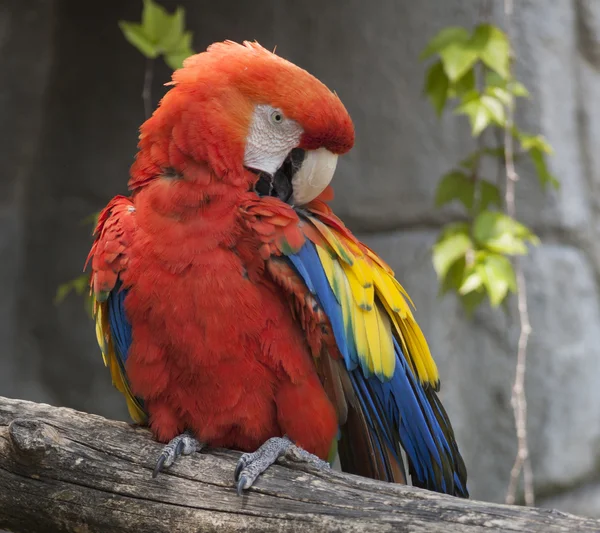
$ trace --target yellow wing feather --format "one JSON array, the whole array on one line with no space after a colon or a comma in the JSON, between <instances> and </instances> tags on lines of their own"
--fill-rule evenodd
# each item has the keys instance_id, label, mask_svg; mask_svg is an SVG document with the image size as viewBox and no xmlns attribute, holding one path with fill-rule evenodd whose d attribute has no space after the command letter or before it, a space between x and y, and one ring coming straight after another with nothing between
<instances>
[{"instance_id":1,"label":"yellow wing feather","mask_svg":"<svg viewBox=\"0 0 600 533\"><path fill-rule=\"evenodd\" d=\"M335 231L330 228L325 224L315 218L311 218L311 221L315 226L335 253L346 263L352 265L353 259L351 252L343 244L340 240Z\"/></svg>"},{"instance_id":2,"label":"yellow wing feather","mask_svg":"<svg viewBox=\"0 0 600 533\"><path fill-rule=\"evenodd\" d=\"M387 376L383 376L383 368L382 359L383 355L382 350L380 334L380 326L377 313L373 307L372 309L367 311L360 309L361 320L365 327L365 328L369 350L368 355L369 368L376 374L383 377L390 377L394 374Z\"/></svg>"},{"instance_id":3,"label":"yellow wing feather","mask_svg":"<svg viewBox=\"0 0 600 533\"><path fill-rule=\"evenodd\" d=\"M340 303L345 324L349 322L351 325L351 329L355 342L356 349L359 359L365 363L370 372L375 371L369 355L370 351L365 323L362 317L362 311L351 296L351 289L349 281L345 274L343 269L337 260L334 264L336 286L341 288Z\"/></svg>"},{"instance_id":4,"label":"yellow wing feather","mask_svg":"<svg viewBox=\"0 0 600 533\"><path fill-rule=\"evenodd\" d=\"M381 373L385 376L392 376L395 368L395 352L393 342L393 338L391 326L391 322L389 317L382 308L381 304L376 303L374 308L379 326L381 354Z\"/></svg>"},{"instance_id":5,"label":"yellow wing feather","mask_svg":"<svg viewBox=\"0 0 600 533\"><path fill-rule=\"evenodd\" d=\"M129 413L131 417L136 423L143 424L146 422L146 415L142 407L131 391L127 379L123 374L116 355L110 332L110 328L108 317L107 302L98 302L92 294L97 339L105 365L109 368L111 375L113 384L125 397Z\"/></svg>"},{"instance_id":6,"label":"yellow wing feather","mask_svg":"<svg viewBox=\"0 0 600 533\"><path fill-rule=\"evenodd\" d=\"M342 263L342 267L349 283L352 296L357 306L364 310L371 310L373 307L373 290L369 291L361 281L357 277L355 268L345 263Z\"/></svg>"},{"instance_id":7,"label":"yellow wing feather","mask_svg":"<svg viewBox=\"0 0 600 533\"><path fill-rule=\"evenodd\" d=\"M327 278L331 282L334 278L334 259L328 250L320 246L317 246L316 249ZM339 302L339 297L335 289L332 286L332 289L338 298Z\"/></svg>"},{"instance_id":8,"label":"yellow wing feather","mask_svg":"<svg viewBox=\"0 0 600 533\"><path fill-rule=\"evenodd\" d=\"M412 370L422 383L438 384L438 371L422 332L415 320L411 308L413 304L402 285L396 280L390 267L371 250L350 240L333 228L316 219L310 218L325 241L322 245L317 244L317 250L330 285L340 304L347 331L350 324L359 357L370 371L386 379L393 375L396 359L392 336L396 336Z\"/></svg>"}]
</instances>

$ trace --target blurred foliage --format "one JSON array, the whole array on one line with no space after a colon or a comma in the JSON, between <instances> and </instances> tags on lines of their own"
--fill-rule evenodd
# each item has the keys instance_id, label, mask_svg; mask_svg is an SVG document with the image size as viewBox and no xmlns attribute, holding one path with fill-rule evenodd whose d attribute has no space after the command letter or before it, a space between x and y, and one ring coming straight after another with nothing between
<instances>
[{"instance_id":1,"label":"blurred foliage","mask_svg":"<svg viewBox=\"0 0 600 533\"><path fill-rule=\"evenodd\" d=\"M193 33L185 30L185 9L180 6L171 14L163 7L152 0L144 0L141 23L120 21L119 26L125 38L147 58L153 60L162 55L167 65L174 70L182 66L183 60L195 53L191 46ZM89 274L83 274L58 286L55 298L56 305L62 303L69 294L74 293L85 297L85 308L91 313L91 295L89 287ZM85 218L81 223L92 224L96 228L99 211Z\"/></svg>"},{"instance_id":2,"label":"blurred foliage","mask_svg":"<svg viewBox=\"0 0 600 533\"><path fill-rule=\"evenodd\" d=\"M55 298L55 303L59 304L73 291L79 295L83 295L87 292L89 292L89 276L85 273L77 277L72 280L62 284L58 287Z\"/></svg>"},{"instance_id":3,"label":"blurred foliage","mask_svg":"<svg viewBox=\"0 0 600 533\"><path fill-rule=\"evenodd\" d=\"M63 302L69 294L74 293L84 297L86 310L88 311L91 317L92 311L92 304L90 288L89 289L90 278L88 274L84 273L79 276L58 286L54 301L56 305L57 305ZM80 223L87 225L91 225L94 229L98 223L99 212L97 212L84 218Z\"/></svg>"},{"instance_id":4,"label":"blurred foliage","mask_svg":"<svg viewBox=\"0 0 600 533\"><path fill-rule=\"evenodd\" d=\"M516 292L516 279L510 257L528 254L528 245L540 243L531 230L505 213L503 197L499 185L481 175L481 164L485 158L497 159L500 165L505 165L505 144L487 145L484 140L486 132L495 131L494 139L504 139L508 113L518 98L529 98L528 90L511 74L511 45L505 33L497 27L487 23L476 26L472 32L462 27L448 27L439 32L428 44L421 54L421 60L435 59L426 72L424 90L439 118L449 108L454 114L468 117L473 137L478 140L478 148L459 162L457 166L442 177L435 192L435 203L438 208L451 203L459 203L466 212L466 222L450 223L443 228L433 249L433 263L440 282L440 293L456 292L469 315L487 298L494 308L505 301L510 292ZM531 135L512 125L510 130L518 148L514 159L530 158L542 187L550 186L558 187L558 182L547 167L546 156L552 153L551 147L541 135Z\"/></svg>"},{"instance_id":5,"label":"blurred foliage","mask_svg":"<svg viewBox=\"0 0 600 533\"><path fill-rule=\"evenodd\" d=\"M135 22L119 21L119 26L125 38L148 59L155 59L162 55L167 65L174 70L180 68L184 59L195 53L191 47L193 33L185 30L185 11L183 7L178 6L173 14L168 13L165 8L152 0L144 0L141 23Z\"/></svg>"}]
</instances>

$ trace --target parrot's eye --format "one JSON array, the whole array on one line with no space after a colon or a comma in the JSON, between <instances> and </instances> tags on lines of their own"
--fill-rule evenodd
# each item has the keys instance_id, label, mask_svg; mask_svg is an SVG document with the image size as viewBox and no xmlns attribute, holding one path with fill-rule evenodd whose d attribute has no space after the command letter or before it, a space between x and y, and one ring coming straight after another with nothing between
<instances>
[{"instance_id":1,"label":"parrot's eye","mask_svg":"<svg viewBox=\"0 0 600 533\"><path fill-rule=\"evenodd\" d=\"M279 111L275 110L270 114L270 119L273 124L277 125L282 123L284 119L283 114Z\"/></svg>"}]
</instances>

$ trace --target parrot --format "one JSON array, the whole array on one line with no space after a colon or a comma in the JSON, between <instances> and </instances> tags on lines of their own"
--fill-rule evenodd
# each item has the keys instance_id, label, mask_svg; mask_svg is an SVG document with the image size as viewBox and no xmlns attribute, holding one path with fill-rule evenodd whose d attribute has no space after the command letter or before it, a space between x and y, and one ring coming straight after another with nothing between
<instances>
[{"instance_id":1,"label":"parrot","mask_svg":"<svg viewBox=\"0 0 600 533\"><path fill-rule=\"evenodd\" d=\"M414 305L388 264L356 237L332 211L332 180L339 158L355 145L355 125L337 94L302 68L254 42L223 41L185 59L155 111L140 127L138 151L129 173L129 196L116 195L100 213L86 265L91 264L90 286L98 342L114 385L125 397L130 415L137 424L146 425L162 447L152 477L172 466L180 457L212 447L243 451L233 474L234 489L241 495L274 463L284 457L324 471L337 457L343 471L383 481L407 484L467 499L467 471L448 416L438 396L440 383L438 370L414 314Z\"/></svg>"}]
</instances>

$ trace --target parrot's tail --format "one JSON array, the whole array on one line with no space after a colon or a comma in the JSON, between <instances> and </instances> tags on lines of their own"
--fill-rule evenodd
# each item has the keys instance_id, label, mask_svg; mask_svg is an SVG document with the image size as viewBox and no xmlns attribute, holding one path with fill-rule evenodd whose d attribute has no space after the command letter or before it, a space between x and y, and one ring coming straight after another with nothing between
<instances>
[{"instance_id":1,"label":"parrot's tail","mask_svg":"<svg viewBox=\"0 0 600 533\"><path fill-rule=\"evenodd\" d=\"M374 427L370 427L361 409L356 409L349 405L346 425L341 429L341 437L338 443L338 454L343 471L361 476L384 481L406 484L405 468L400 453L392 453L386 444L383 436L377 436L373 438L372 434Z\"/></svg>"}]
</instances>

